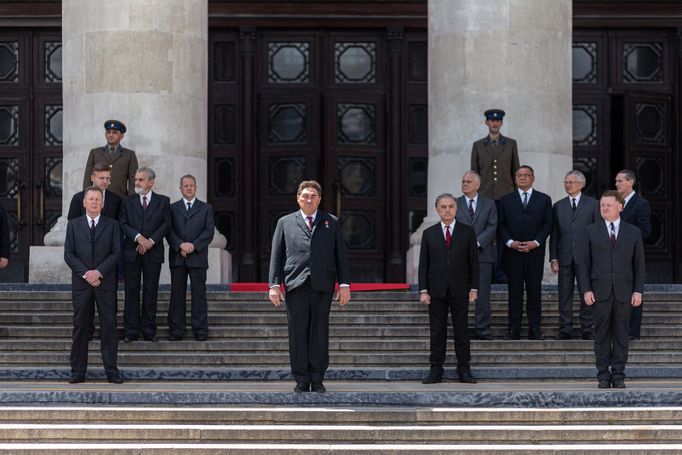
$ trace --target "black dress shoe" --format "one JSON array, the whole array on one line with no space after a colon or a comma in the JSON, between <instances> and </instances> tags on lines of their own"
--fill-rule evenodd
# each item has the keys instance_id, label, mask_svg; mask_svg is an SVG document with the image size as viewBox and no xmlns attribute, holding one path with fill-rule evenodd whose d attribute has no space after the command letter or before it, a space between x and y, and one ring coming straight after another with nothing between
<instances>
[{"instance_id":1,"label":"black dress shoe","mask_svg":"<svg viewBox=\"0 0 682 455\"><path fill-rule=\"evenodd\" d=\"M144 337L144 340L147 341L154 342L158 342L158 336L154 335L155 336L148 336Z\"/></svg>"},{"instance_id":2,"label":"black dress shoe","mask_svg":"<svg viewBox=\"0 0 682 455\"><path fill-rule=\"evenodd\" d=\"M196 335L195 338L196 341L206 341L208 340L208 336L206 335Z\"/></svg>"},{"instance_id":3,"label":"black dress shoe","mask_svg":"<svg viewBox=\"0 0 682 455\"><path fill-rule=\"evenodd\" d=\"M172 341L180 341L184 338L182 336L176 335L171 335L173 334L169 335L169 340Z\"/></svg>"},{"instance_id":4,"label":"black dress shoe","mask_svg":"<svg viewBox=\"0 0 682 455\"><path fill-rule=\"evenodd\" d=\"M76 374L72 374L68 382L70 384L82 383L85 382L85 378L84 375Z\"/></svg>"},{"instance_id":5,"label":"black dress shoe","mask_svg":"<svg viewBox=\"0 0 682 455\"><path fill-rule=\"evenodd\" d=\"M294 392L297 393L301 393L308 392L310 388L310 384L308 383L297 383L297 384L294 389Z\"/></svg>"},{"instance_id":6,"label":"black dress shoe","mask_svg":"<svg viewBox=\"0 0 682 455\"><path fill-rule=\"evenodd\" d=\"M634 341L634 340L638 340L641 338L637 336L631 336L633 335L629 336L629 340Z\"/></svg>"},{"instance_id":7,"label":"black dress shoe","mask_svg":"<svg viewBox=\"0 0 682 455\"><path fill-rule=\"evenodd\" d=\"M611 381L608 379L600 379L598 382L598 388L602 389L611 387Z\"/></svg>"},{"instance_id":8,"label":"black dress shoe","mask_svg":"<svg viewBox=\"0 0 682 455\"><path fill-rule=\"evenodd\" d=\"M465 383L477 383L476 379L475 379L470 371L464 371L458 373L459 379L460 382Z\"/></svg>"},{"instance_id":9,"label":"black dress shoe","mask_svg":"<svg viewBox=\"0 0 682 455\"><path fill-rule=\"evenodd\" d=\"M520 340L520 332L508 331L504 337L504 340Z\"/></svg>"},{"instance_id":10,"label":"black dress shoe","mask_svg":"<svg viewBox=\"0 0 682 455\"><path fill-rule=\"evenodd\" d=\"M312 383L311 386L311 392L321 393L325 393L326 391L326 389L322 382L318 383Z\"/></svg>"},{"instance_id":11,"label":"black dress shoe","mask_svg":"<svg viewBox=\"0 0 682 455\"><path fill-rule=\"evenodd\" d=\"M477 338L479 340L485 340L489 341L490 340L494 340L493 336L490 334L487 334L483 335L478 335Z\"/></svg>"},{"instance_id":12,"label":"black dress shoe","mask_svg":"<svg viewBox=\"0 0 682 455\"><path fill-rule=\"evenodd\" d=\"M528 339L531 340L541 340L543 339L543 335L542 332L538 331L530 331L529 334Z\"/></svg>"},{"instance_id":13,"label":"black dress shoe","mask_svg":"<svg viewBox=\"0 0 682 455\"><path fill-rule=\"evenodd\" d=\"M119 372L117 372L113 373L107 374L107 380L109 383L118 384L122 384L123 380Z\"/></svg>"},{"instance_id":14,"label":"black dress shoe","mask_svg":"<svg viewBox=\"0 0 682 455\"><path fill-rule=\"evenodd\" d=\"M434 372L430 372L428 376L421 382L424 384L430 384L441 383L442 381L442 375L438 374Z\"/></svg>"},{"instance_id":15,"label":"black dress shoe","mask_svg":"<svg viewBox=\"0 0 682 455\"><path fill-rule=\"evenodd\" d=\"M594 338L592 333L590 332L583 332L582 335L582 339L585 340L593 340Z\"/></svg>"},{"instance_id":16,"label":"black dress shoe","mask_svg":"<svg viewBox=\"0 0 682 455\"><path fill-rule=\"evenodd\" d=\"M124 337L124 342L126 343L130 343L137 340L136 338L129 337L125 336L127 337Z\"/></svg>"},{"instance_id":17,"label":"black dress shoe","mask_svg":"<svg viewBox=\"0 0 682 455\"><path fill-rule=\"evenodd\" d=\"M612 387L615 388L626 388L625 381L624 383L624 378L620 377L613 377L611 383L612 381Z\"/></svg>"},{"instance_id":18,"label":"black dress shoe","mask_svg":"<svg viewBox=\"0 0 682 455\"><path fill-rule=\"evenodd\" d=\"M560 332L555 336L555 340L569 340L571 339L571 335L567 333L564 332Z\"/></svg>"}]
</instances>

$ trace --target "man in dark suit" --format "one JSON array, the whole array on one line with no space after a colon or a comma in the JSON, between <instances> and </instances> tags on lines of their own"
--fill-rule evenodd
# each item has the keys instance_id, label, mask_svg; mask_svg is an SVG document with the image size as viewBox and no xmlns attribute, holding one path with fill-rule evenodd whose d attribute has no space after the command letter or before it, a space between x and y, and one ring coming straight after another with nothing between
<instances>
[{"instance_id":1,"label":"man in dark suit","mask_svg":"<svg viewBox=\"0 0 682 455\"><path fill-rule=\"evenodd\" d=\"M479 276L478 255L475 231L471 226L456 222L457 202L452 194L446 193L438 196L435 205L440 219L439 223L424 230L421 243L418 275L421 303L428 305L429 311L430 339L430 374L423 380L424 384L440 383L442 379L446 350L448 314L451 313L454 331L454 341L457 360L457 371L460 382L476 383L470 369L471 355L468 328L468 304L476 301Z\"/></svg>"},{"instance_id":2,"label":"man in dark suit","mask_svg":"<svg viewBox=\"0 0 682 455\"><path fill-rule=\"evenodd\" d=\"M493 267L496 260L496 254L494 241L496 236L497 226L497 211L494 201L478 194L478 190L480 186L480 177L475 171L467 171L462 177L462 189L463 195L457 199L457 206L456 221L473 227L475 231L478 250L479 276L478 297L476 301L475 318L475 328L477 337L482 340L492 340L491 327L490 291L492 279Z\"/></svg>"},{"instance_id":3,"label":"man in dark suit","mask_svg":"<svg viewBox=\"0 0 682 455\"><path fill-rule=\"evenodd\" d=\"M119 217L121 228L125 237L123 250L125 286L124 329L125 342L131 342L137 339L141 330L144 340L158 342L156 318L157 296L161 266L164 261L164 247L163 240L170 227L169 197L152 192L156 176L152 168L140 167L135 174L135 193L126 197L122 203ZM140 283L144 275L142 306L140 309Z\"/></svg>"},{"instance_id":4,"label":"man in dark suit","mask_svg":"<svg viewBox=\"0 0 682 455\"><path fill-rule=\"evenodd\" d=\"M585 227L602 219L599 212L599 202L581 192L586 183L585 177L580 171L572 170L565 175L564 182L564 187L568 195L554 204L552 212L553 216L552 229L550 240L550 260L552 273L558 273L559 331L555 338L559 340L571 339L573 324L573 306L574 284L577 276L578 254L577 242L584 234ZM581 298L580 315L582 338L586 340L592 339L592 315L591 309Z\"/></svg>"},{"instance_id":5,"label":"man in dark suit","mask_svg":"<svg viewBox=\"0 0 682 455\"><path fill-rule=\"evenodd\" d=\"M645 264L643 243L640 231L637 227L626 222L620 216L624 200L617 191L607 191L601 196L600 205L602 220L588 226L580 244L581 251L578 272L585 303L593 306L595 335L594 344L598 383L599 388L625 388L625 366L627 362L629 337L628 330L631 308L641 305L645 271Z\"/></svg>"},{"instance_id":6,"label":"man in dark suit","mask_svg":"<svg viewBox=\"0 0 682 455\"><path fill-rule=\"evenodd\" d=\"M296 393L312 391L321 393L326 391L323 381L329 361L328 345L329 331L329 315L332 297L343 306L350 300L350 274L345 241L337 218L318 209L321 199L321 186L313 180L300 183L297 193L297 199L300 210L279 219L273 237L269 273L269 300L278 307L284 299L284 291L280 285L286 286L286 306L288 322L291 371L297 383L294 389ZM338 278L339 290L334 295L334 283Z\"/></svg>"},{"instance_id":7,"label":"man in dark suit","mask_svg":"<svg viewBox=\"0 0 682 455\"><path fill-rule=\"evenodd\" d=\"M122 198L133 192L134 184L134 176L138 166L138 162L134 151L123 147L120 144L127 130L123 122L116 120L107 120L104 124L107 146L95 148L90 151L86 164L83 182L84 189L91 185L90 178L94 165L101 162L106 163L111 168L111 186L109 190L115 193Z\"/></svg>"},{"instance_id":8,"label":"man in dark suit","mask_svg":"<svg viewBox=\"0 0 682 455\"><path fill-rule=\"evenodd\" d=\"M191 175L184 175L180 181L180 190L183 197L170 206L171 224L167 237L169 245L169 264L171 275L171 293L168 317L169 331L169 339L173 341L182 340L185 329L187 278L190 277L192 298L191 311L191 325L195 340L205 341L208 337L207 299L206 294L206 272L208 268L208 247L214 236L215 227L212 209L208 204L196 198L196 178Z\"/></svg>"},{"instance_id":9,"label":"man in dark suit","mask_svg":"<svg viewBox=\"0 0 682 455\"><path fill-rule=\"evenodd\" d=\"M64 260L72 270L72 296L74 311L74 325L70 358L71 368L70 383L80 383L85 381L88 357L88 342L94 315L94 301L97 305L100 323L101 354L108 382L119 384L123 382L116 364L118 340L116 329L116 302L117 280L116 266L121 252L119 227L116 221L101 215L103 200L102 191L93 187L85 191L83 203L87 214L68 221L64 252Z\"/></svg>"},{"instance_id":10,"label":"man in dark suit","mask_svg":"<svg viewBox=\"0 0 682 455\"><path fill-rule=\"evenodd\" d=\"M532 187L534 180L534 171L529 165L523 165L517 170L515 179L518 190L504 196L500 201L499 220L499 232L503 242L506 246L503 257L503 266L508 278L509 308L509 323L506 339L520 339L520 334L523 310L523 302L524 284L527 297L527 313L529 328L529 339L534 340L542 339L541 326L541 286L544 267L545 242L552 229L552 204L549 196L536 190Z\"/></svg>"},{"instance_id":11,"label":"man in dark suit","mask_svg":"<svg viewBox=\"0 0 682 455\"><path fill-rule=\"evenodd\" d=\"M634 190L636 179L634 172L628 169L624 169L619 172L615 179L615 183L616 189L624 200L624 206L620 216L622 220L639 228L643 241L651 234L651 212L649 204L647 200L637 194ZM633 308L631 312L629 327L629 336L631 340L639 340L641 333L641 326L643 311L643 303Z\"/></svg>"},{"instance_id":12,"label":"man in dark suit","mask_svg":"<svg viewBox=\"0 0 682 455\"><path fill-rule=\"evenodd\" d=\"M104 163L97 163L93 168L90 177L91 185L101 189L104 199L104 205L102 211L103 215L118 221L118 217L121 203L121 198L115 193L111 191L107 191L111 182L111 170L108 164ZM75 194L71 201L67 219L70 220L81 216L85 214L85 209L83 205L84 190Z\"/></svg>"},{"instance_id":13,"label":"man in dark suit","mask_svg":"<svg viewBox=\"0 0 682 455\"><path fill-rule=\"evenodd\" d=\"M514 190L515 174L520 165L516 140L503 136L500 132L505 114L504 110L496 109L490 109L484 112L485 122L489 130L489 135L473 143L471 158L471 170L475 171L480 175L481 181L480 194L495 201L498 214L500 210L499 203L502 197ZM507 283L507 278L503 272L502 261L505 246L501 239L498 235L496 245L497 254L496 259L495 276L497 283Z\"/></svg>"},{"instance_id":14,"label":"man in dark suit","mask_svg":"<svg viewBox=\"0 0 682 455\"><path fill-rule=\"evenodd\" d=\"M0 269L3 269L7 267L9 263L10 252L11 246L10 240L9 225L9 220L6 212L3 206L0 204Z\"/></svg>"}]
</instances>

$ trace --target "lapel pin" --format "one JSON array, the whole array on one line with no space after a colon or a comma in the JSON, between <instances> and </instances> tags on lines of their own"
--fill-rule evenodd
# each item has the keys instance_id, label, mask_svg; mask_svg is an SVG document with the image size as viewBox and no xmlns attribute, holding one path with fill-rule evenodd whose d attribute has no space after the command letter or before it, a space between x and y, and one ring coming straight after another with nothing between
<instances>
[{"instance_id":1,"label":"lapel pin","mask_svg":"<svg viewBox=\"0 0 682 455\"><path fill-rule=\"evenodd\" d=\"M328 229L329 227L329 221L327 220L325 220L325 228Z\"/></svg>"}]
</instances>

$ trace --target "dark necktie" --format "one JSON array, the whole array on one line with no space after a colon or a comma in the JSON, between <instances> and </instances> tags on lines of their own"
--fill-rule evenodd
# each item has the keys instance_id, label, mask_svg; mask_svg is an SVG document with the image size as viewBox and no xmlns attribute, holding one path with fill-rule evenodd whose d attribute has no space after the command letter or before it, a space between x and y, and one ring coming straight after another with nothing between
<instances>
[{"instance_id":1,"label":"dark necktie","mask_svg":"<svg viewBox=\"0 0 682 455\"><path fill-rule=\"evenodd\" d=\"M576 203L576 199L574 198L572 198L572 208L575 213L577 207Z\"/></svg>"},{"instance_id":2,"label":"dark necktie","mask_svg":"<svg viewBox=\"0 0 682 455\"><path fill-rule=\"evenodd\" d=\"M189 202L187 202L187 212L189 212L191 208L191 203Z\"/></svg>"},{"instance_id":3,"label":"dark necktie","mask_svg":"<svg viewBox=\"0 0 682 455\"><path fill-rule=\"evenodd\" d=\"M109 147L109 154L111 158L113 158L115 154L116 148L114 147Z\"/></svg>"},{"instance_id":4,"label":"dark necktie","mask_svg":"<svg viewBox=\"0 0 682 455\"><path fill-rule=\"evenodd\" d=\"M91 220L90 230L91 240L94 242L96 230L96 227L94 219Z\"/></svg>"},{"instance_id":5,"label":"dark necktie","mask_svg":"<svg viewBox=\"0 0 682 455\"><path fill-rule=\"evenodd\" d=\"M528 194L529 193L525 192L523 194L524 198L523 201L524 211L527 207L528 203Z\"/></svg>"},{"instance_id":6,"label":"dark necktie","mask_svg":"<svg viewBox=\"0 0 682 455\"><path fill-rule=\"evenodd\" d=\"M309 232L312 231L313 225L313 217L311 216L307 216L306 218L307 222L306 225L307 223L308 230Z\"/></svg>"},{"instance_id":7,"label":"dark necktie","mask_svg":"<svg viewBox=\"0 0 682 455\"><path fill-rule=\"evenodd\" d=\"M614 223L610 223L610 233L611 231L610 238L611 242L612 250L615 250L616 242L615 228Z\"/></svg>"},{"instance_id":8,"label":"dark necktie","mask_svg":"<svg viewBox=\"0 0 682 455\"><path fill-rule=\"evenodd\" d=\"M146 210L147 206L148 206L147 201L147 196L145 196L147 195L143 196L143 200L142 204L143 210Z\"/></svg>"},{"instance_id":9,"label":"dark necktie","mask_svg":"<svg viewBox=\"0 0 682 455\"><path fill-rule=\"evenodd\" d=\"M468 208L471 219L473 220L475 214L474 207L474 199L470 199L469 202L469 208Z\"/></svg>"},{"instance_id":10,"label":"dark necktie","mask_svg":"<svg viewBox=\"0 0 682 455\"><path fill-rule=\"evenodd\" d=\"M452 237L450 230L450 226L446 224L445 229L446 227L445 239L446 247L449 248L450 248Z\"/></svg>"}]
</instances>

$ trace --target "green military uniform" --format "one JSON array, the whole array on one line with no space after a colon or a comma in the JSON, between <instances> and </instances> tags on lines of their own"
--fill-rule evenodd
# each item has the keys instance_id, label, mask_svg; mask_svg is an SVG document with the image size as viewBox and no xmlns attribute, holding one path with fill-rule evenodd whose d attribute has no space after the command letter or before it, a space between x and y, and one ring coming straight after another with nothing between
<instances>
[{"instance_id":1,"label":"green military uniform","mask_svg":"<svg viewBox=\"0 0 682 455\"><path fill-rule=\"evenodd\" d=\"M112 154L109 150L109 145L92 149L89 154L86 165L83 185L84 189L93 185L90 178L94 164L103 162L108 164L111 170L111 186L107 189L123 198L130 193L134 192L134 177L138 167L138 163L135 152L132 150L124 148L118 145Z\"/></svg>"},{"instance_id":2,"label":"green military uniform","mask_svg":"<svg viewBox=\"0 0 682 455\"><path fill-rule=\"evenodd\" d=\"M480 195L491 199L498 200L504 195L514 190L515 172L520 166L516 141L500 134L497 143L493 142L489 135L473 143L471 157L471 169L477 172L481 178L481 185L478 191Z\"/></svg>"}]
</instances>

